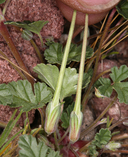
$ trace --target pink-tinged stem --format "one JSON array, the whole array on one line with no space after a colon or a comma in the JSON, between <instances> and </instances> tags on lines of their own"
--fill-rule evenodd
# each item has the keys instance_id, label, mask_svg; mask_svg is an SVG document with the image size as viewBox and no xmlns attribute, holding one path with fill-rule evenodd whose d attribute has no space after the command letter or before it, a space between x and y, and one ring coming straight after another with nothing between
<instances>
[{"instance_id":1,"label":"pink-tinged stem","mask_svg":"<svg viewBox=\"0 0 128 157\"><path fill-rule=\"evenodd\" d=\"M1 20L0 23L0 33L3 37L7 43L13 55L20 67L28 73L29 73L29 72L22 60L22 59L15 46L8 31L6 26L4 25L3 18L2 20L0 19ZM34 84L34 80L29 76L24 73L24 74L28 80L32 85Z\"/></svg>"}]
</instances>

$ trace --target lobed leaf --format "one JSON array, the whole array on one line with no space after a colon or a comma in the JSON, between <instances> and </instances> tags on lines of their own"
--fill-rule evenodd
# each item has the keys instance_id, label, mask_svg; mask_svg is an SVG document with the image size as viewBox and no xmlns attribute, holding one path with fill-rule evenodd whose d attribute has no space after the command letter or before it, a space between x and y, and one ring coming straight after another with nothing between
<instances>
[{"instance_id":1,"label":"lobed leaf","mask_svg":"<svg viewBox=\"0 0 128 157\"><path fill-rule=\"evenodd\" d=\"M21 137L20 135L19 141L18 143L21 150L19 152L19 157L51 157L52 154L52 157L61 157L61 155L59 155L59 152L56 152L50 148L51 147L46 146L44 142L41 142L37 143L36 138L31 135L22 135Z\"/></svg>"},{"instance_id":2,"label":"lobed leaf","mask_svg":"<svg viewBox=\"0 0 128 157\"><path fill-rule=\"evenodd\" d=\"M102 147L100 146L105 145L110 141L111 137L111 131L107 128L105 128L107 129L101 128L99 132L99 134L98 132L95 136L96 145L98 145L98 147Z\"/></svg>"},{"instance_id":3,"label":"lobed leaf","mask_svg":"<svg viewBox=\"0 0 128 157\"><path fill-rule=\"evenodd\" d=\"M118 82L117 84L116 82L113 86L113 87L116 91L118 95L119 102L122 103L128 104L128 82Z\"/></svg>"},{"instance_id":4,"label":"lobed leaf","mask_svg":"<svg viewBox=\"0 0 128 157\"><path fill-rule=\"evenodd\" d=\"M123 1L119 1L121 2L116 6L118 13L124 17L126 19L128 19L128 1L126 0L121 0Z\"/></svg>"},{"instance_id":5,"label":"lobed leaf","mask_svg":"<svg viewBox=\"0 0 128 157\"><path fill-rule=\"evenodd\" d=\"M118 67L114 66L116 67L111 68L111 72L112 72L110 75L110 76L112 79L114 83L122 81L126 79L127 77L128 79L128 67L125 65L121 65L123 66L120 66L119 70Z\"/></svg>"},{"instance_id":6,"label":"lobed leaf","mask_svg":"<svg viewBox=\"0 0 128 157\"><path fill-rule=\"evenodd\" d=\"M61 64L62 62L63 57L65 49L64 47L64 50L62 44L58 43L54 43L52 44L51 44L49 48L45 50L44 57L45 55L45 58L49 63L53 64L58 63L56 64ZM68 64L72 61L80 62L81 55L82 45L78 46L75 44L71 44L69 53L68 58L67 64ZM93 50L92 48L88 46L86 52L86 59L90 58L90 56L91 58L93 54Z\"/></svg>"},{"instance_id":7,"label":"lobed leaf","mask_svg":"<svg viewBox=\"0 0 128 157\"><path fill-rule=\"evenodd\" d=\"M23 110L23 112L30 111L32 109L34 109L42 107L48 102L50 101L52 97L52 93L50 89L46 86L46 84L37 82L39 83L34 84L34 93L33 93L31 85L27 80L20 80L16 82L10 82L9 84L5 85L3 83L4 88L6 89L5 92L2 93L2 90L0 93L0 102L1 100L2 104L7 105L7 104L11 107L21 107L21 110ZM9 96L7 95L9 92ZM10 97L10 102L9 100Z\"/></svg>"},{"instance_id":8,"label":"lobed leaf","mask_svg":"<svg viewBox=\"0 0 128 157\"><path fill-rule=\"evenodd\" d=\"M64 53L63 55L63 48L62 44L58 43L54 43L52 44L51 44L49 48L44 51L44 55L46 60L50 63L53 64L58 63L56 64L61 64Z\"/></svg>"},{"instance_id":9,"label":"lobed leaf","mask_svg":"<svg viewBox=\"0 0 128 157\"><path fill-rule=\"evenodd\" d=\"M99 80L102 85L98 88L99 92L103 95L109 97L111 96L113 89L111 85L111 83L110 79L106 78L102 78L102 76Z\"/></svg>"}]
</instances>

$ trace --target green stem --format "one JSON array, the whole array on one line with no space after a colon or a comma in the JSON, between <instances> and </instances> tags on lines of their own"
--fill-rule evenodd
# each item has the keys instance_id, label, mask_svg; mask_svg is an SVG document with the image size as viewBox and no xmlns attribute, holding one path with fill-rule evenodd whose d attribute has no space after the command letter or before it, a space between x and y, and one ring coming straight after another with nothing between
<instances>
[{"instance_id":1,"label":"green stem","mask_svg":"<svg viewBox=\"0 0 128 157\"><path fill-rule=\"evenodd\" d=\"M117 97L116 95L113 100L105 109L98 117L86 130L82 132L80 137L82 138L84 136L94 128L98 122L106 113L109 109L111 106L112 108L113 103L116 101Z\"/></svg>"},{"instance_id":2,"label":"green stem","mask_svg":"<svg viewBox=\"0 0 128 157\"><path fill-rule=\"evenodd\" d=\"M44 61L40 51L38 47L34 41L34 40L31 39L30 41L36 52L41 62L44 63Z\"/></svg>"},{"instance_id":3,"label":"green stem","mask_svg":"<svg viewBox=\"0 0 128 157\"><path fill-rule=\"evenodd\" d=\"M102 50L102 45L108 30L112 19L115 13L113 10L112 13L110 15L106 24L106 26L100 41L99 47L96 55L96 60L93 74L92 79L89 85L87 92L86 92L82 101L82 111L84 112L86 104L85 102L89 102L85 100L89 99L88 98L88 96L95 81L95 79L97 71L98 63L100 58L101 48Z\"/></svg>"},{"instance_id":4,"label":"green stem","mask_svg":"<svg viewBox=\"0 0 128 157\"><path fill-rule=\"evenodd\" d=\"M53 99L53 103L54 107L58 105L60 96L61 88L62 84L65 71L67 60L69 52L72 39L74 29L75 25L76 13L76 11L74 10L71 24L69 32L68 39L67 41L65 50L62 63L60 71L59 76L57 83L56 89L54 95Z\"/></svg>"},{"instance_id":5,"label":"green stem","mask_svg":"<svg viewBox=\"0 0 128 157\"><path fill-rule=\"evenodd\" d=\"M54 134L54 138L56 147L58 151L60 150L59 145L57 140L57 136L55 131Z\"/></svg>"},{"instance_id":6,"label":"green stem","mask_svg":"<svg viewBox=\"0 0 128 157\"><path fill-rule=\"evenodd\" d=\"M0 127L5 128L7 125L8 124L0 120Z\"/></svg>"},{"instance_id":7,"label":"green stem","mask_svg":"<svg viewBox=\"0 0 128 157\"><path fill-rule=\"evenodd\" d=\"M69 131L69 127L68 127L65 133L61 138L62 139L59 139L58 143L59 143L65 138Z\"/></svg>"},{"instance_id":8,"label":"green stem","mask_svg":"<svg viewBox=\"0 0 128 157\"><path fill-rule=\"evenodd\" d=\"M43 129L44 126L44 120L43 113L41 108L38 108L38 110L40 114L41 120L41 125Z\"/></svg>"},{"instance_id":9,"label":"green stem","mask_svg":"<svg viewBox=\"0 0 128 157\"><path fill-rule=\"evenodd\" d=\"M7 9L8 5L10 2L10 0L7 0L4 6L3 10L3 14L4 16Z\"/></svg>"},{"instance_id":10,"label":"green stem","mask_svg":"<svg viewBox=\"0 0 128 157\"><path fill-rule=\"evenodd\" d=\"M43 40L41 34L39 33L38 35L40 39L42 47L43 47Z\"/></svg>"},{"instance_id":11,"label":"green stem","mask_svg":"<svg viewBox=\"0 0 128 157\"><path fill-rule=\"evenodd\" d=\"M77 114L78 112L78 115L81 109L81 104L80 106L81 102L81 96L82 84L84 69L85 61L86 51L87 41L88 27L88 14L86 14L85 21L85 25L84 36L83 41L82 52L80 64L79 75L77 88L76 99L75 103L74 110L76 113Z\"/></svg>"}]
</instances>

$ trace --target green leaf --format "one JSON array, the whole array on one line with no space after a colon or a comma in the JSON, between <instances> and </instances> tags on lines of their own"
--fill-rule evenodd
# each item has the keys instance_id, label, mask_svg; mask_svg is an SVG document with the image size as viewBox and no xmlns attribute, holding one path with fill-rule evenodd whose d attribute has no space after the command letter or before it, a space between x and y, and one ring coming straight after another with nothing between
<instances>
[{"instance_id":1,"label":"green leaf","mask_svg":"<svg viewBox=\"0 0 128 157\"><path fill-rule=\"evenodd\" d=\"M23 28L30 31L39 35L40 32L44 25L45 25L49 22L48 21L40 20L38 21L31 22L29 21L20 22L6 21L5 24L8 24L13 25L18 27Z\"/></svg>"},{"instance_id":2,"label":"green leaf","mask_svg":"<svg viewBox=\"0 0 128 157\"><path fill-rule=\"evenodd\" d=\"M83 74L83 79L82 88L88 87L87 86L89 83L91 79L91 78L90 74L86 73Z\"/></svg>"},{"instance_id":3,"label":"green leaf","mask_svg":"<svg viewBox=\"0 0 128 157\"><path fill-rule=\"evenodd\" d=\"M63 52L63 48L62 44L58 43L55 43L51 44L49 48L44 51L44 54L45 58L49 63L53 64L58 63L56 64L61 64L64 53Z\"/></svg>"},{"instance_id":4,"label":"green leaf","mask_svg":"<svg viewBox=\"0 0 128 157\"><path fill-rule=\"evenodd\" d=\"M12 97L10 91L8 89L6 84L0 84L0 104L7 105L7 104L11 104L12 102Z\"/></svg>"},{"instance_id":5,"label":"green leaf","mask_svg":"<svg viewBox=\"0 0 128 157\"><path fill-rule=\"evenodd\" d=\"M43 47L43 40L41 35L40 32L44 25L45 25L49 22L47 21L39 20L41 21L29 22L31 21L17 22L7 21L3 23L13 25L18 27L23 28L27 31L30 31L36 34L37 34L40 39L42 45ZM28 32L25 32L26 34L22 34L23 39L25 37L27 39L30 40L30 37L33 35L29 33L29 35ZM29 39L28 39L28 35L27 38L26 36L28 33L29 37Z\"/></svg>"},{"instance_id":6,"label":"green leaf","mask_svg":"<svg viewBox=\"0 0 128 157\"><path fill-rule=\"evenodd\" d=\"M62 44L58 43L55 43L51 44L49 48L45 50L45 51L44 55L46 60L50 63L53 64L58 63L56 64L61 64L62 62L63 57L64 53L64 50ZM75 44L71 44L67 63L68 64L72 61L80 62L81 55L82 45L78 46ZM92 57L93 53L93 49L88 46L86 52L86 59L87 59L91 57Z\"/></svg>"},{"instance_id":7,"label":"green leaf","mask_svg":"<svg viewBox=\"0 0 128 157\"><path fill-rule=\"evenodd\" d=\"M119 142L111 141L104 147L110 150L114 151L119 148L121 148L121 144Z\"/></svg>"},{"instance_id":8,"label":"green leaf","mask_svg":"<svg viewBox=\"0 0 128 157\"><path fill-rule=\"evenodd\" d=\"M71 95L76 93L77 88L78 74L75 68L69 68L71 67L67 68L66 67L65 72L62 85L60 96L61 101L62 100L66 97L71 96Z\"/></svg>"},{"instance_id":9,"label":"green leaf","mask_svg":"<svg viewBox=\"0 0 128 157\"><path fill-rule=\"evenodd\" d=\"M128 82L118 82L120 83L115 83L113 86L113 87L116 91L118 94L118 98L120 103L123 103L128 104Z\"/></svg>"},{"instance_id":10,"label":"green leaf","mask_svg":"<svg viewBox=\"0 0 128 157\"><path fill-rule=\"evenodd\" d=\"M46 146L44 142L41 142L37 143L36 138L31 135L22 135L21 137L20 135L19 141L18 143L21 150L19 152L19 157L62 157L59 154L59 152L56 152L50 148L51 147Z\"/></svg>"},{"instance_id":11,"label":"green leaf","mask_svg":"<svg viewBox=\"0 0 128 157\"><path fill-rule=\"evenodd\" d=\"M126 65L122 65L122 67L121 65L119 69L116 67L111 68L111 72L112 72L110 75L110 76L115 84L115 82L119 82L125 80L127 77L128 79L128 67Z\"/></svg>"},{"instance_id":12,"label":"green leaf","mask_svg":"<svg viewBox=\"0 0 128 157\"><path fill-rule=\"evenodd\" d=\"M128 19L128 1L126 0L121 0L119 4L116 6L118 13L124 17L126 19Z\"/></svg>"},{"instance_id":13,"label":"green leaf","mask_svg":"<svg viewBox=\"0 0 128 157\"><path fill-rule=\"evenodd\" d=\"M23 30L22 33L22 38L29 41L33 38L33 34L29 31L27 30Z\"/></svg>"},{"instance_id":14,"label":"green leaf","mask_svg":"<svg viewBox=\"0 0 128 157\"><path fill-rule=\"evenodd\" d=\"M48 65L46 65L42 63L40 64L39 64L35 67L34 67L33 71L35 71L38 75L39 78L47 84L54 90L52 91L55 91L59 75L59 71L57 67L54 65L46 64ZM71 96L71 95L76 93L77 88L78 74L75 68L70 68L70 67L65 69L65 72L63 80L62 87L60 95L60 100L62 100L66 97ZM83 87L86 87L87 85L90 81L90 76L88 74L84 74L83 83Z\"/></svg>"},{"instance_id":15,"label":"green leaf","mask_svg":"<svg viewBox=\"0 0 128 157\"><path fill-rule=\"evenodd\" d=\"M58 69L55 65L46 64L48 65L46 65L42 63L40 64L38 64L38 65L34 67L33 71L37 73L38 74L38 78L45 82L47 84L55 91L56 86L59 74L59 70Z\"/></svg>"},{"instance_id":16,"label":"green leaf","mask_svg":"<svg viewBox=\"0 0 128 157\"><path fill-rule=\"evenodd\" d=\"M9 121L2 134L0 138L0 147L2 147L0 150L0 154L4 149L14 138L15 137L21 132L23 131L19 131L18 133L8 140L7 139L9 135L16 124L20 117L22 113L22 110L15 119L14 121L14 119L15 113L16 115L17 110L15 110L12 115ZM2 145L6 142L6 144L4 146ZM6 141L7 140L7 143Z\"/></svg>"},{"instance_id":17,"label":"green leaf","mask_svg":"<svg viewBox=\"0 0 128 157\"><path fill-rule=\"evenodd\" d=\"M70 115L73 110L74 106L74 103L73 103L67 107L66 111L63 111L61 116L61 120L62 122L61 126L66 129L67 128L69 127Z\"/></svg>"},{"instance_id":18,"label":"green leaf","mask_svg":"<svg viewBox=\"0 0 128 157\"><path fill-rule=\"evenodd\" d=\"M106 78L102 78L102 76L99 80L102 85L102 87L101 85L98 89L102 96L103 95L109 97L111 96L113 89L111 85L111 83L110 79Z\"/></svg>"},{"instance_id":19,"label":"green leaf","mask_svg":"<svg viewBox=\"0 0 128 157\"><path fill-rule=\"evenodd\" d=\"M6 0L0 0L0 4L4 3Z\"/></svg>"},{"instance_id":20,"label":"green leaf","mask_svg":"<svg viewBox=\"0 0 128 157\"><path fill-rule=\"evenodd\" d=\"M99 134L98 132L95 136L95 140L97 142L95 142L97 146L98 144L98 147L102 147L100 146L105 145L110 141L111 137L111 132L107 127L106 129L102 128L101 130L100 128Z\"/></svg>"},{"instance_id":21,"label":"green leaf","mask_svg":"<svg viewBox=\"0 0 128 157\"><path fill-rule=\"evenodd\" d=\"M6 103L4 103L5 105L7 104L11 107L20 107L22 106L21 110L25 111L23 112L30 111L32 109L34 109L42 107L48 102L51 100L52 96L51 90L46 86L46 84L37 82L39 83L34 84L34 93L33 93L31 85L27 80L20 80L16 82L12 82L6 85L6 89L7 87L8 91L10 94L9 96L11 97L10 100L11 100L9 103L8 98L6 101L6 92L4 96L3 97L3 93L0 93L0 98L2 97L1 101L3 102L3 98L4 98ZM35 92L35 96L34 94Z\"/></svg>"},{"instance_id":22,"label":"green leaf","mask_svg":"<svg viewBox=\"0 0 128 157\"><path fill-rule=\"evenodd\" d=\"M90 156L93 157L97 157L99 153L98 152L97 150L96 152L96 146L92 144L91 145L90 144L88 148L89 154Z\"/></svg>"}]
</instances>

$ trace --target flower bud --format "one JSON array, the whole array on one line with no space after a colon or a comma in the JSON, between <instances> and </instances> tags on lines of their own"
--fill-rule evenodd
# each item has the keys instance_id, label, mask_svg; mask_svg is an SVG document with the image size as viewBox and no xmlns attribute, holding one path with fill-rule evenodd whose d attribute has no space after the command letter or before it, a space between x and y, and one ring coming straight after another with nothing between
<instances>
[{"instance_id":1,"label":"flower bud","mask_svg":"<svg viewBox=\"0 0 128 157\"><path fill-rule=\"evenodd\" d=\"M61 110L61 104L56 105L58 106L53 107L53 103L51 102L50 102L47 107L46 110L46 116L45 127L45 131L49 134L50 134L56 131L56 129L58 124L59 118L60 120Z\"/></svg>"},{"instance_id":2,"label":"flower bud","mask_svg":"<svg viewBox=\"0 0 128 157\"><path fill-rule=\"evenodd\" d=\"M72 143L76 142L79 138L81 129L81 127L83 116L82 112L79 112L78 116L75 111L72 111L72 112L70 116L70 131L69 138Z\"/></svg>"}]
</instances>

